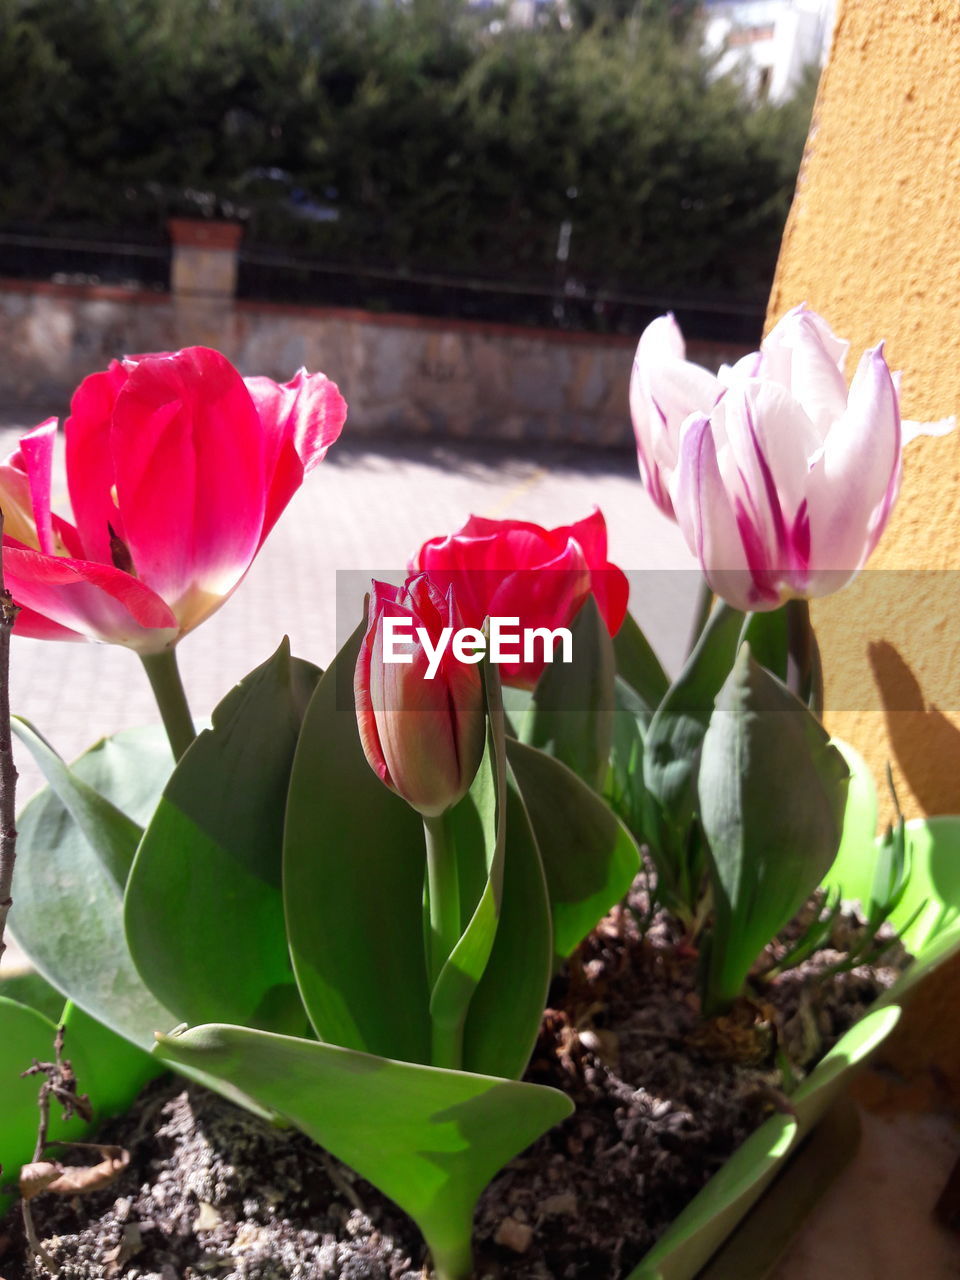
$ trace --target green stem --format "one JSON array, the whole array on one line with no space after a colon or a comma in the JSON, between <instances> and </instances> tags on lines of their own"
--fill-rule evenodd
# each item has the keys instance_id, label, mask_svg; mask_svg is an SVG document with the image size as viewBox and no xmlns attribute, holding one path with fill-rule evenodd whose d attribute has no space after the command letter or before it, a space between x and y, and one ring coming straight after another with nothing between
<instances>
[{"instance_id":1,"label":"green stem","mask_svg":"<svg viewBox=\"0 0 960 1280\"><path fill-rule=\"evenodd\" d=\"M449 842L443 815L423 818L427 859L427 891L429 907L428 974L431 991L434 989L443 967L460 938L460 898L458 870L454 851ZM438 1020L434 1014L432 1025L432 1065L459 1069L462 1056L462 1019L454 1025Z\"/></svg>"},{"instance_id":2,"label":"green stem","mask_svg":"<svg viewBox=\"0 0 960 1280\"><path fill-rule=\"evenodd\" d=\"M469 1280L474 1274L473 1260L470 1241L469 1231L464 1239L443 1249L434 1244L430 1244L430 1248L436 1280Z\"/></svg>"},{"instance_id":3,"label":"green stem","mask_svg":"<svg viewBox=\"0 0 960 1280\"><path fill-rule=\"evenodd\" d=\"M139 655L152 688L175 759L179 760L197 736L181 679L174 648L170 648L159 653Z\"/></svg>"},{"instance_id":4,"label":"green stem","mask_svg":"<svg viewBox=\"0 0 960 1280\"><path fill-rule=\"evenodd\" d=\"M688 656L694 649L705 627L713 606L714 593L704 577L699 584L691 635L687 649Z\"/></svg>"}]
</instances>

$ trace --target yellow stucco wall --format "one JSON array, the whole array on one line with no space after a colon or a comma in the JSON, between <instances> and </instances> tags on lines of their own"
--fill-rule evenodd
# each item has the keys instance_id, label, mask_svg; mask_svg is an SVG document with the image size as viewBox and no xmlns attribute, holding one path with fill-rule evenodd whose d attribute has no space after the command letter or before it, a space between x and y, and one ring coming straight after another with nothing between
<instances>
[{"instance_id":1,"label":"yellow stucco wall","mask_svg":"<svg viewBox=\"0 0 960 1280\"><path fill-rule=\"evenodd\" d=\"M891 368L903 370L902 407L906 418L932 420L960 412L960 1L952 0L840 0L833 50L822 80L801 176L785 234L767 324L804 298L853 344L851 359L883 337ZM889 759L905 813L960 812L960 581L960 469L960 429L947 439L918 439L907 451L901 501L869 568L851 588L816 603L814 617L824 657L829 726L862 750L879 782ZM935 1080L960 1102L960 961L941 968L912 1003L885 1057L917 1082Z\"/></svg>"},{"instance_id":2,"label":"yellow stucco wall","mask_svg":"<svg viewBox=\"0 0 960 1280\"><path fill-rule=\"evenodd\" d=\"M960 412L960 3L954 0L841 0L830 60L823 76L798 188L785 234L768 314L768 324L802 299L827 317L837 334L853 340L848 373L864 348L886 338L890 368L903 370L902 407L905 418L932 420ZM907 450L900 502L880 546L856 586L816 604L814 616L824 656L829 727L861 748L879 781L889 758L905 812L960 812L960 431L945 439L920 439ZM919 569L956 571L917 575Z\"/></svg>"}]
</instances>

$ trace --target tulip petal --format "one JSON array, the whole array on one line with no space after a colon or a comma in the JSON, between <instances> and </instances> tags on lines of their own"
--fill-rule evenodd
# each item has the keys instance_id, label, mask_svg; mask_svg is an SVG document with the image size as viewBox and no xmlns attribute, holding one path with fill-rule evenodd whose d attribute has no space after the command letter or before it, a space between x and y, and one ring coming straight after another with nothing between
<instances>
[{"instance_id":1,"label":"tulip petal","mask_svg":"<svg viewBox=\"0 0 960 1280\"><path fill-rule=\"evenodd\" d=\"M142 653L156 652L168 646L178 634L177 620L163 600L146 585L130 575L111 566L47 555L5 542L3 550L4 572L8 588L17 604L91 640L124 644Z\"/></svg>"},{"instance_id":2,"label":"tulip petal","mask_svg":"<svg viewBox=\"0 0 960 1280\"><path fill-rule=\"evenodd\" d=\"M28 479L31 502L39 549L46 554L54 554L55 542L51 509L52 462L57 429L57 418L50 418L20 439L20 452Z\"/></svg>"},{"instance_id":3,"label":"tulip petal","mask_svg":"<svg viewBox=\"0 0 960 1280\"><path fill-rule=\"evenodd\" d=\"M897 496L901 470L901 439L898 399L881 345L864 353L851 386L847 410L828 433L823 452L807 478L812 539L811 558L817 569L832 575L833 589L842 584L841 574L850 575L864 563L879 538Z\"/></svg>"},{"instance_id":4,"label":"tulip petal","mask_svg":"<svg viewBox=\"0 0 960 1280\"><path fill-rule=\"evenodd\" d=\"M115 473L111 434L112 418L118 395L128 380L132 366L114 360L106 371L93 374L83 380L71 399L71 412L65 423L66 462L69 497L85 560L111 564L110 525L121 539L125 537L122 516L116 504Z\"/></svg>"},{"instance_id":5,"label":"tulip petal","mask_svg":"<svg viewBox=\"0 0 960 1280\"><path fill-rule=\"evenodd\" d=\"M678 466L673 478L672 497L678 523L691 551L699 560L711 589L737 608L744 611L763 606L751 572L738 521L720 473L716 444L709 417L694 414L685 424L681 436Z\"/></svg>"},{"instance_id":6,"label":"tulip petal","mask_svg":"<svg viewBox=\"0 0 960 1280\"><path fill-rule=\"evenodd\" d=\"M809 457L819 448L819 438L807 415L790 392L775 382L754 379L731 388L712 416L729 449L719 461L730 497L742 504L768 552L769 567L786 570L793 567L789 529L804 500Z\"/></svg>"},{"instance_id":7,"label":"tulip petal","mask_svg":"<svg viewBox=\"0 0 960 1280\"><path fill-rule=\"evenodd\" d=\"M653 321L641 335L632 367L629 398L642 480L655 504L668 516L673 515L669 494L669 481L676 463L681 424L692 411L709 411L721 391L716 377L703 368L685 359L685 344L673 314L668 314Z\"/></svg>"},{"instance_id":8,"label":"tulip petal","mask_svg":"<svg viewBox=\"0 0 960 1280\"><path fill-rule=\"evenodd\" d=\"M20 604L14 626L14 634L23 638L59 640L88 643L89 637L62 625Z\"/></svg>"},{"instance_id":9,"label":"tulip petal","mask_svg":"<svg viewBox=\"0 0 960 1280\"><path fill-rule=\"evenodd\" d=\"M804 307L797 307L782 318L764 341L761 348L763 359L761 376L778 382L790 391L816 429L819 441L823 440L832 423L844 413L847 401L847 386L842 370L849 344L836 338L823 318Z\"/></svg>"},{"instance_id":10,"label":"tulip petal","mask_svg":"<svg viewBox=\"0 0 960 1280\"><path fill-rule=\"evenodd\" d=\"M264 470L267 492L261 544L302 482L304 476L324 459L329 448L339 437L346 418L347 405L337 386L321 373L309 374L301 369L290 382L279 384L265 377L246 378L244 382L260 417L265 439Z\"/></svg>"},{"instance_id":11,"label":"tulip petal","mask_svg":"<svg viewBox=\"0 0 960 1280\"><path fill-rule=\"evenodd\" d=\"M263 434L255 406L236 369L218 352L195 346L170 357L146 358L133 368L115 403L111 436L124 536L136 573L169 603L185 629L194 625L226 598L243 577L259 546L266 501Z\"/></svg>"}]
</instances>

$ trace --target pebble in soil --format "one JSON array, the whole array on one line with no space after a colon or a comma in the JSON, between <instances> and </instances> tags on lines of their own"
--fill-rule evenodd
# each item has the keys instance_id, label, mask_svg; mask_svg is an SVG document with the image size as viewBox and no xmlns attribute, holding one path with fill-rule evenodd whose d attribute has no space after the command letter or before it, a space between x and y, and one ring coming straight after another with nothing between
<instances>
[{"instance_id":1,"label":"pebble in soil","mask_svg":"<svg viewBox=\"0 0 960 1280\"><path fill-rule=\"evenodd\" d=\"M696 991L697 958L668 918L659 916L642 935L630 910L617 909L607 917L554 988L527 1078L567 1090L578 1111L510 1164L483 1195L476 1216L476 1276L499 1280L589 1280L626 1275L687 1202L768 1114L787 1104L777 1050L787 1053L794 1075L802 1075L897 977L907 959L901 948L891 947L880 966L864 966L819 980L843 955L830 946L762 988L723 1019L704 1024ZM106 1126L103 1139L129 1148L131 1163L114 1186L79 1199L63 1200L46 1194L33 1202L37 1230L65 1280L410 1280L425 1276L423 1244L414 1226L392 1203L301 1135L271 1127L199 1087L167 1081L152 1085L129 1115ZM30 1274L16 1214L0 1227L0 1274L6 1280L24 1280ZM851 944L862 925L849 911L835 923L833 943Z\"/></svg>"}]
</instances>

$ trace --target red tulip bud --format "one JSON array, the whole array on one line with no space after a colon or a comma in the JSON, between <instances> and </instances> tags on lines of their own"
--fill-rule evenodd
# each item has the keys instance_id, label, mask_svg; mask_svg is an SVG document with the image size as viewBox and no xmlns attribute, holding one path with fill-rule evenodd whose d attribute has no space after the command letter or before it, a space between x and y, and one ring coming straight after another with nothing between
<instances>
[{"instance_id":1,"label":"red tulip bud","mask_svg":"<svg viewBox=\"0 0 960 1280\"><path fill-rule=\"evenodd\" d=\"M463 797L477 772L484 749L484 702L479 668L457 660L448 641L463 625L451 588L445 595L423 573L410 577L402 588L374 581L367 626L355 672L355 698L361 740L366 757L377 776L424 816L437 816ZM437 657L438 646L444 644L442 656ZM444 642L444 629L452 628ZM389 660L391 653L403 660Z\"/></svg>"}]
</instances>

